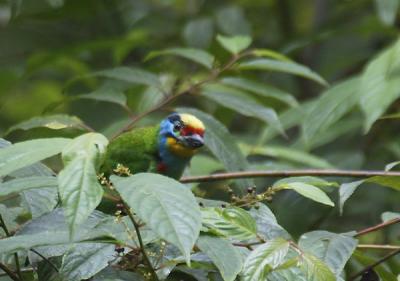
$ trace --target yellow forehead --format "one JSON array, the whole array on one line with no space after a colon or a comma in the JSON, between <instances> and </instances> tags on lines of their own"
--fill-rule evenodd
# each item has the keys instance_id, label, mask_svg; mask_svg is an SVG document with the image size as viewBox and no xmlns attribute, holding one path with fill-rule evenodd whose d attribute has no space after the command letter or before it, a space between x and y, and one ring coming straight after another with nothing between
<instances>
[{"instance_id":1,"label":"yellow forehead","mask_svg":"<svg viewBox=\"0 0 400 281\"><path fill-rule=\"evenodd\" d=\"M188 114L180 114L181 119L185 125L189 125L190 126L197 129L201 129L204 130L205 128L203 123L196 117L192 115Z\"/></svg>"}]
</instances>

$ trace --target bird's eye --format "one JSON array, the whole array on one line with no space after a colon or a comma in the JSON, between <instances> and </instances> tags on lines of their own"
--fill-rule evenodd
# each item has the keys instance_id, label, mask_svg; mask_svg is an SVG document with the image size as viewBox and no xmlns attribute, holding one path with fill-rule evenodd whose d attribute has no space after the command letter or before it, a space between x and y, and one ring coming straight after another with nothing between
<instances>
[{"instance_id":1,"label":"bird's eye","mask_svg":"<svg viewBox=\"0 0 400 281\"><path fill-rule=\"evenodd\" d=\"M182 124L178 122L177 121L174 125L174 131L178 131L182 128Z\"/></svg>"}]
</instances>

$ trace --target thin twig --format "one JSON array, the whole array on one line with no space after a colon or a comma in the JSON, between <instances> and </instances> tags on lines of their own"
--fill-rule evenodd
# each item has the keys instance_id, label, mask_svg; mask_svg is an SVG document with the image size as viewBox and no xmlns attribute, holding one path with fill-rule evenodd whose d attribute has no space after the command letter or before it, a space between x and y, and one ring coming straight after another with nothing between
<instances>
[{"instance_id":1,"label":"thin twig","mask_svg":"<svg viewBox=\"0 0 400 281\"><path fill-rule=\"evenodd\" d=\"M305 176L314 176L337 177L343 177L364 178L376 176L400 176L400 172L396 172L357 170L347 170L325 169L321 170L315 169L308 169L304 170L293 170L271 171L244 171L236 172L218 173L210 175L187 177L183 177L180 181L184 183L199 182L205 182L218 181L230 179L246 178L269 177L282 177Z\"/></svg>"},{"instance_id":2,"label":"thin twig","mask_svg":"<svg viewBox=\"0 0 400 281\"><path fill-rule=\"evenodd\" d=\"M34 249L30 249L30 251L31 251L39 256L46 262L58 273L59 271L55 264L52 262L47 258L41 254L41 253Z\"/></svg>"},{"instance_id":3,"label":"thin twig","mask_svg":"<svg viewBox=\"0 0 400 281\"><path fill-rule=\"evenodd\" d=\"M11 270L4 264L0 262L0 269L2 269L12 280L17 281L21 281L21 279Z\"/></svg>"},{"instance_id":4,"label":"thin twig","mask_svg":"<svg viewBox=\"0 0 400 281\"><path fill-rule=\"evenodd\" d=\"M18 253L14 253L14 258L17 272L17 276L22 280L21 268L20 266ZM0 225L3 229L7 237L11 237L11 235L5 223L1 214L0 215Z\"/></svg>"},{"instance_id":5,"label":"thin twig","mask_svg":"<svg viewBox=\"0 0 400 281\"><path fill-rule=\"evenodd\" d=\"M358 231L356 235L354 236L356 237L367 234L368 233L373 232L386 227L400 222L400 218L396 218L391 220L390 220L368 228Z\"/></svg>"},{"instance_id":6,"label":"thin twig","mask_svg":"<svg viewBox=\"0 0 400 281\"><path fill-rule=\"evenodd\" d=\"M356 248L363 249L369 249L386 250L400 250L400 246L396 245L386 245L368 244L360 244L356 246L358 247Z\"/></svg>"},{"instance_id":7,"label":"thin twig","mask_svg":"<svg viewBox=\"0 0 400 281\"><path fill-rule=\"evenodd\" d=\"M348 280L349 281L355 280L358 277L362 275L369 270L379 265L387 260L400 253L400 249L393 251L383 257L374 263L366 267L357 273L351 276Z\"/></svg>"},{"instance_id":8,"label":"thin twig","mask_svg":"<svg viewBox=\"0 0 400 281\"><path fill-rule=\"evenodd\" d=\"M149 259L145 250L145 248L140 232L139 225L134 218L134 217L128 205L123 201L122 202L124 209L134 226L136 232L140 247L140 250L147 265L149 269L151 274L154 281L159 281L158 277Z\"/></svg>"}]
</instances>

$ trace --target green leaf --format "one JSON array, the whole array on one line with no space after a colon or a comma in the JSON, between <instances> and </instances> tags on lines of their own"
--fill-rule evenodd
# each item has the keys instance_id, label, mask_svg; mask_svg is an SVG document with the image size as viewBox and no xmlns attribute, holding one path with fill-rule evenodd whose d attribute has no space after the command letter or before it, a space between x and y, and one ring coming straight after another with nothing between
<instances>
[{"instance_id":1,"label":"green leaf","mask_svg":"<svg viewBox=\"0 0 400 281\"><path fill-rule=\"evenodd\" d=\"M76 227L84 222L100 202L103 194L103 190L97 179L96 168L97 163L104 151L108 141L103 135L96 133L87 133L76 138L62 151L62 156L65 167L59 174L58 179L60 196L67 220L69 224L72 236Z\"/></svg>"},{"instance_id":2,"label":"green leaf","mask_svg":"<svg viewBox=\"0 0 400 281\"><path fill-rule=\"evenodd\" d=\"M350 235L342 234L338 234L326 231L313 231L303 234L300 238L298 244L300 248L325 262L336 276L339 276L342 272L345 265L357 247L358 241Z\"/></svg>"},{"instance_id":3,"label":"green leaf","mask_svg":"<svg viewBox=\"0 0 400 281\"><path fill-rule=\"evenodd\" d=\"M112 176L111 180L124 201L129 205L138 216L142 220L156 233L162 238L179 248L185 258L187 263L190 263L190 253L193 246L199 235L201 224L201 216L198 204L194 196L187 187L173 179L158 174L144 173L140 173L129 177L123 178Z\"/></svg>"},{"instance_id":4,"label":"green leaf","mask_svg":"<svg viewBox=\"0 0 400 281\"><path fill-rule=\"evenodd\" d=\"M240 208L235 207L223 208L213 208L201 208L202 222L205 227L209 229L210 232L219 235L232 239L242 240L246 240L254 238L257 234L257 229L255 221L248 212Z\"/></svg>"},{"instance_id":5,"label":"green leaf","mask_svg":"<svg viewBox=\"0 0 400 281\"><path fill-rule=\"evenodd\" d=\"M248 163L238 146L234 137L229 132L225 125L221 123L212 116L196 109L188 108L175 108L179 112L184 112L192 114L198 117L205 125L207 131L205 135L205 144L207 147L224 166L227 171L245 171L248 167ZM252 180L247 179L237 181L243 189L254 184Z\"/></svg>"},{"instance_id":6,"label":"green leaf","mask_svg":"<svg viewBox=\"0 0 400 281\"><path fill-rule=\"evenodd\" d=\"M160 82L158 78L155 74L136 68L121 66L96 72L91 75L95 76L99 76L119 80L130 83L137 84L141 84L149 86L154 86L160 88Z\"/></svg>"},{"instance_id":7,"label":"green leaf","mask_svg":"<svg viewBox=\"0 0 400 281\"><path fill-rule=\"evenodd\" d=\"M235 5L226 5L217 11L216 16L216 23L219 30L226 34L231 35L247 35L251 33L250 23L246 18L245 14L242 7Z\"/></svg>"},{"instance_id":8,"label":"green leaf","mask_svg":"<svg viewBox=\"0 0 400 281\"><path fill-rule=\"evenodd\" d=\"M207 18L202 18L191 20L185 25L183 32L183 37L186 44L192 47L207 49L211 43L213 38L214 31L213 22L212 18L205 17Z\"/></svg>"},{"instance_id":9,"label":"green leaf","mask_svg":"<svg viewBox=\"0 0 400 281\"><path fill-rule=\"evenodd\" d=\"M367 133L375 121L383 114L393 101L397 99L400 95L400 77L397 73L400 66L400 39L395 44L381 53L368 64L364 70L361 79L359 91L361 96L360 101L361 108L365 116L364 129Z\"/></svg>"},{"instance_id":10,"label":"green leaf","mask_svg":"<svg viewBox=\"0 0 400 281\"><path fill-rule=\"evenodd\" d=\"M292 60L288 57L283 54L280 53L273 50L267 49L256 49L251 52L254 56L260 57L264 57L271 58L277 60L292 62Z\"/></svg>"},{"instance_id":11,"label":"green leaf","mask_svg":"<svg viewBox=\"0 0 400 281\"><path fill-rule=\"evenodd\" d=\"M284 61L268 59L254 59L247 61L243 62L238 65L238 68L242 70L261 70L268 71L281 72L295 75L309 79L314 81L324 86L328 86L328 83L319 75L306 66L293 62Z\"/></svg>"},{"instance_id":12,"label":"green leaf","mask_svg":"<svg viewBox=\"0 0 400 281\"><path fill-rule=\"evenodd\" d=\"M356 182L345 183L341 184L341 185L339 189L339 202L340 214L344 213L343 212L344 203L348 200L355 191L364 181L365 180L354 181Z\"/></svg>"},{"instance_id":13,"label":"green leaf","mask_svg":"<svg viewBox=\"0 0 400 281\"><path fill-rule=\"evenodd\" d=\"M242 90L248 91L263 97L272 98L280 101L290 106L294 107L298 106L298 102L291 94L279 89L267 84L264 84L243 78L227 77L221 79L221 83L238 88Z\"/></svg>"},{"instance_id":14,"label":"green leaf","mask_svg":"<svg viewBox=\"0 0 400 281\"><path fill-rule=\"evenodd\" d=\"M273 270L282 264L288 252L289 248L289 242L281 238L276 238L265 243L261 245L251 252L248 257L247 257L243 267L242 278L243 281L252 281L267 280L265 279L269 272Z\"/></svg>"},{"instance_id":15,"label":"green leaf","mask_svg":"<svg viewBox=\"0 0 400 281\"><path fill-rule=\"evenodd\" d=\"M383 222L386 222L391 220L400 218L400 213L392 212L384 212L381 216Z\"/></svg>"},{"instance_id":16,"label":"green leaf","mask_svg":"<svg viewBox=\"0 0 400 281\"><path fill-rule=\"evenodd\" d=\"M265 122L279 132L284 134L282 126L276 113L274 109L262 106L262 105L243 92L239 90L227 87L223 85L218 84L214 84L203 87L202 95L218 103L222 106L227 107L245 116L256 118Z\"/></svg>"},{"instance_id":17,"label":"green leaf","mask_svg":"<svg viewBox=\"0 0 400 281\"><path fill-rule=\"evenodd\" d=\"M382 281L396 281L398 280L394 274L388 270L386 265L382 263L374 267L374 271L379 274L380 278L382 278ZM377 261L377 257L373 258L367 255L366 255L364 251L356 250L353 255L353 258L358 261L361 265L365 267L375 263Z\"/></svg>"},{"instance_id":18,"label":"green leaf","mask_svg":"<svg viewBox=\"0 0 400 281\"><path fill-rule=\"evenodd\" d=\"M246 152L251 155L262 155L277 158L281 160L285 160L304 165L311 167L325 169L334 168L330 163L323 159L306 152L301 151L296 149L286 147L272 146L270 145L262 147L258 146L254 147L246 145L241 145Z\"/></svg>"},{"instance_id":19,"label":"green leaf","mask_svg":"<svg viewBox=\"0 0 400 281\"><path fill-rule=\"evenodd\" d=\"M25 178L21 178L8 181L4 183L0 183L0 196L4 196L13 193L19 193L19 192L31 189L40 188L44 188L48 187L57 189L57 178L55 177L27 177Z\"/></svg>"},{"instance_id":20,"label":"green leaf","mask_svg":"<svg viewBox=\"0 0 400 281\"><path fill-rule=\"evenodd\" d=\"M219 34L216 38L218 42L223 48L229 52L234 55L238 54L249 47L252 41L251 37L249 36L240 35L228 37L229 36L224 36Z\"/></svg>"},{"instance_id":21,"label":"green leaf","mask_svg":"<svg viewBox=\"0 0 400 281\"><path fill-rule=\"evenodd\" d=\"M17 124L11 127L7 130L6 135L13 131L18 130L29 130L34 128L43 127L56 130L67 128L74 128L82 130L87 130L86 125L78 117L60 114L58 115L45 116L35 117Z\"/></svg>"},{"instance_id":22,"label":"green leaf","mask_svg":"<svg viewBox=\"0 0 400 281\"><path fill-rule=\"evenodd\" d=\"M359 99L357 93L360 81L360 79L354 78L353 79L349 79L330 88L323 93L316 101L311 109L307 113L303 123L303 130L304 136L307 142L311 142L324 131L326 131L330 126L336 122L357 105Z\"/></svg>"},{"instance_id":23,"label":"green leaf","mask_svg":"<svg viewBox=\"0 0 400 281\"><path fill-rule=\"evenodd\" d=\"M122 106L126 106L127 100L126 96L123 92L127 87L123 82L122 85L120 81L114 81L110 80L112 81L107 81L97 89L94 91L90 93L76 96L76 98L83 99L87 99L101 101L109 102L121 105Z\"/></svg>"},{"instance_id":24,"label":"green leaf","mask_svg":"<svg viewBox=\"0 0 400 281\"><path fill-rule=\"evenodd\" d=\"M94 276L92 281L143 281L145 280L142 276L137 273L128 271L118 270L111 266L110 266L105 269L99 273Z\"/></svg>"},{"instance_id":25,"label":"green leaf","mask_svg":"<svg viewBox=\"0 0 400 281\"><path fill-rule=\"evenodd\" d=\"M394 161L396 162L392 162L386 165L385 166L385 170L386 172L392 170L392 169L400 164L400 161Z\"/></svg>"},{"instance_id":26,"label":"green leaf","mask_svg":"<svg viewBox=\"0 0 400 281\"><path fill-rule=\"evenodd\" d=\"M301 176L297 177L288 177L280 180L275 183L274 183L273 187L275 187L295 182L298 182L307 184L312 185L318 187L338 187L338 183L334 182L330 182L320 178L309 176Z\"/></svg>"},{"instance_id":27,"label":"green leaf","mask_svg":"<svg viewBox=\"0 0 400 281\"><path fill-rule=\"evenodd\" d=\"M313 185L301 182L289 182L287 183L279 181L278 182L274 184L274 188L291 189L295 191L301 195L310 199L317 202L330 206L334 206L334 204L328 196L320 189Z\"/></svg>"},{"instance_id":28,"label":"green leaf","mask_svg":"<svg viewBox=\"0 0 400 281\"><path fill-rule=\"evenodd\" d=\"M335 281L337 280L335 276L328 266L322 261L316 257L308 253L305 253L302 257L300 268L306 274L307 278L308 281Z\"/></svg>"},{"instance_id":29,"label":"green leaf","mask_svg":"<svg viewBox=\"0 0 400 281\"><path fill-rule=\"evenodd\" d=\"M374 183L383 186L392 188L398 191L400 191L400 177L398 176L375 176L365 180L365 182Z\"/></svg>"},{"instance_id":30,"label":"green leaf","mask_svg":"<svg viewBox=\"0 0 400 281\"><path fill-rule=\"evenodd\" d=\"M376 7L378 15L382 23L388 26L392 26L394 24L399 8L399 4L400 4L399 0L375 0Z\"/></svg>"},{"instance_id":31,"label":"green leaf","mask_svg":"<svg viewBox=\"0 0 400 281\"><path fill-rule=\"evenodd\" d=\"M208 235L201 235L198 240L196 244L202 252L206 254L213 262L219 270L224 281L234 281L239 272L242 270L242 260L241 256L234 246L233 248L231 243L224 239Z\"/></svg>"},{"instance_id":32,"label":"green leaf","mask_svg":"<svg viewBox=\"0 0 400 281\"><path fill-rule=\"evenodd\" d=\"M201 65L209 69L211 69L213 65L214 60L215 60L214 56L203 50L194 48L171 48L163 50L150 52L147 56L145 60L149 60L162 55L173 55L182 57L188 59Z\"/></svg>"},{"instance_id":33,"label":"green leaf","mask_svg":"<svg viewBox=\"0 0 400 281\"><path fill-rule=\"evenodd\" d=\"M0 150L0 177L8 174L19 169L30 165L54 155L60 153L63 148L72 140L64 138L48 138L46 139L39 139L31 140L14 144L10 146L4 148Z\"/></svg>"}]
</instances>

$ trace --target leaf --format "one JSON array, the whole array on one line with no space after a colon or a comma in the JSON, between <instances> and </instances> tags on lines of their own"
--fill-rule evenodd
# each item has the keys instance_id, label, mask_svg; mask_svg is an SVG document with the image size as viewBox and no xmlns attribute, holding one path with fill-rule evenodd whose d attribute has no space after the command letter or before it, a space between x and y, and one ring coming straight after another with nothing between
<instances>
[{"instance_id":1,"label":"leaf","mask_svg":"<svg viewBox=\"0 0 400 281\"><path fill-rule=\"evenodd\" d=\"M257 234L257 229L255 221L248 212L242 209L237 207L221 208L207 208L201 208L202 221L203 225L210 230L211 233L227 237L227 238L239 240L246 240L254 238Z\"/></svg>"},{"instance_id":2,"label":"leaf","mask_svg":"<svg viewBox=\"0 0 400 281\"><path fill-rule=\"evenodd\" d=\"M25 177L27 178L23 178L11 180L4 183L0 183L0 196L4 196L13 193L18 193L29 189L42 188L50 187L56 189L57 187L57 178L55 177Z\"/></svg>"},{"instance_id":3,"label":"leaf","mask_svg":"<svg viewBox=\"0 0 400 281\"><path fill-rule=\"evenodd\" d=\"M276 60L287 61L292 62L292 60L288 57L283 54L280 53L273 50L267 49L253 49L251 53L255 56L260 57L264 57L271 58Z\"/></svg>"},{"instance_id":4,"label":"leaf","mask_svg":"<svg viewBox=\"0 0 400 281\"><path fill-rule=\"evenodd\" d=\"M378 14L379 17L382 23L388 26L392 26L394 24L399 7L399 0L375 0L376 7Z\"/></svg>"},{"instance_id":5,"label":"leaf","mask_svg":"<svg viewBox=\"0 0 400 281\"><path fill-rule=\"evenodd\" d=\"M59 188L59 193L72 236L76 227L84 222L100 202L103 194L103 190L97 179L96 168L97 162L103 153L108 141L103 135L96 133L87 133L76 138L62 151L62 156L65 167L59 174L58 178Z\"/></svg>"},{"instance_id":6,"label":"leaf","mask_svg":"<svg viewBox=\"0 0 400 281\"><path fill-rule=\"evenodd\" d=\"M400 66L400 39L393 46L389 47L368 63L362 74L359 91L361 96L360 101L361 108L365 116L364 131L367 133L375 121L384 113L391 103L399 97L400 93L400 77L396 71Z\"/></svg>"},{"instance_id":7,"label":"leaf","mask_svg":"<svg viewBox=\"0 0 400 281\"><path fill-rule=\"evenodd\" d=\"M225 125L216 120L213 116L193 108L176 108L176 111L189 113L194 115L200 119L204 124L206 128L206 132L204 140L207 147L224 166L227 171L243 171L247 169L248 163L238 146L234 137L229 132ZM237 181L243 189L254 184L252 180L247 179Z\"/></svg>"},{"instance_id":8,"label":"leaf","mask_svg":"<svg viewBox=\"0 0 400 281\"><path fill-rule=\"evenodd\" d=\"M207 49L212 41L214 32L213 21L211 18L205 17L207 18L202 18L191 20L185 25L183 32L183 37L186 44L192 47Z\"/></svg>"},{"instance_id":9,"label":"leaf","mask_svg":"<svg viewBox=\"0 0 400 281\"><path fill-rule=\"evenodd\" d=\"M291 94L267 84L263 84L249 80L244 78L226 77L221 79L221 83L238 88L242 90L248 91L263 97L272 98L280 101L285 103L290 106L294 107L298 106L298 102Z\"/></svg>"},{"instance_id":10,"label":"leaf","mask_svg":"<svg viewBox=\"0 0 400 281\"><path fill-rule=\"evenodd\" d=\"M382 279L382 281L397 281L397 279L395 275L388 270L384 263L382 263L374 267L375 272L379 274L379 275ZM378 260L367 255L366 255L364 251L362 253L360 250L356 250L353 255L353 258L357 261L363 266L365 267L369 266L377 261Z\"/></svg>"},{"instance_id":11,"label":"leaf","mask_svg":"<svg viewBox=\"0 0 400 281\"><path fill-rule=\"evenodd\" d=\"M318 187L338 187L338 184L335 182L330 182L320 178L309 176L299 176L297 177L290 177L282 179L274 183L273 187L287 184L295 182L298 182L307 184L312 185Z\"/></svg>"},{"instance_id":12,"label":"leaf","mask_svg":"<svg viewBox=\"0 0 400 281\"><path fill-rule=\"evenodd\" d=\"M278 182L273 186L274 188L291 189L295 191L301 195L310 199L317 202L330 206L334 206L334 204L328 196L321 190L313 185L301 182L292 182L286 183L282 182Z\"/></svg>"},{"instance_id":13,"label":"leaf","mask_svg":"<svg viewBox=\"0 0 400 281\"><path fill-rule=\"evenodd\" d=\"M312 142L318 135L327 130L330 126L336 122L357 105L359 99L357 93L360 81L357 77L352 79L349 79L334 86L325 91L316 101L313 105L312 109L308 111L303 122L303 130L304 136L307 142Z\"/></svg>"},{"instance_id":14,"label":"leaf","mask_svg":"<svg viewBox=\"0 0 400 281\"><path fill-rule=\"evenodd\" d=\"M303 234L300 238L298 244L300 248L325 262L336 276L339 276L342 272L345 265L357 247L358 241L350 235L342 234L338 234L326 231L313 231Z\"/></svg>"},{"instance_id":15,"label":"leaf","mask_svg":"<svg viewBox=\"0 0 400 281\"><path fill-rule=\"evenodd\" d=\"M142 70L143 69L121 66L96 72L91 75L95 76L99 76L119 80L130 83L137 84L141 84L149 86L154 86L160 88L160 82L157 76L153 73Z\"/></svg>"},{"instance_id":16,"label":"leaf","mask_svg":"<svg viewBox=\"0 0 400 281\"><path fill-rule=\"evenodd\" d=\"M335 276L326 264L322 261L316 257L310 254L306 253L301 257L303 258L300 267L302 271L306 274L307 278L308 281L335 281L337 280Z\"/></svg>"},{"instance_id":17,"label":"leaf","mask_svg":"<svg viewBox=\"0 0 400 281\"><path fill-rule=\"evenodd\" d=\"M234 55L238 54L249 47L252 41L251 37L249 36L240 35L228 37L229 36L224 36L219 34L216 38L218 42L223 48L229 52Z\"/></svg>"},{"instance_id":18,"label":"leaf","mask_svg":"<svg viewBox=\"0 0 400 281\"><path fill-rule=\"evenodd\" d=\"M161 175L148 173L140 173L129 177L123 178L112 176L111 180L124 201L131 207L141 220L142 220L156 233L162 238L174 245L178 247L184 256L188 265L190 262L190 253L193 246L199 235L201 224L201 214L196 199L187 187L173 179Z\"/></svg>"},{"instance_id":19,"label":"leaf","mask_svg":"<svg viewBox=\"0 0 400 281\"><path fill-rule=\"evenodd\" d=\"M123 91L126 90L127 86L119 81L115 81L111 80L112 81L107 81L97 89L94 91L90 93L76 96L76 98L83 99L87 99L101 101L109 102L121 105L122 106L126 106L127 100L127 99Z\"/></svg>"},{"instance_id":20,"label":"leaf","mask_svg":"<svg viewBox=\"0 0 400 281\"><path fill-rule=\"evenodd\" d=\"M239 90L231 88L218 84L214 84L212 85L208 85L203 87L202 95L218 103L223 107L227 107L245 116L256 118L267 123L276 130L282 134L284 133L282 126L276 113L274 109L265 107L261 105L256 101L249 96Z\"/></svg>"},{"instance_id":21,"label":"leaf","mask_svg":"<svg viewBox=\"0 0 400 281\"><path fill-rule=\"evenodd\" d=\"M262 155L277 158L281 160L286 160L308 166L308 167L312 167L324 169L334 168L330 163L323 159L306 152L301 151L296 149L286 147L272 146L271 145L260 147L261 146L253 147L246 145L242 146L248 154L253 155Z\"/></svg>"},{"instance_id":22,"label":"leaf","mask_svg":"<svg viewBox=\"0 0 400 281\"><path fill-rule=\"evenodd\" d=\"M365 180L361 180L352 182L348 183L342 183L339 189L339 202L340 214L344 213L343 212L343 208L344 204L350 197L355 191L364 181Z\"/></svg>"},{"instance_id":23,"label":"leaf","mask_svg":"<svg viewBox=\"0 0 400 281\"><path fill-rule=\"evenodd\" d=\"M228 5L218 10L216 14L216 22L219 30L228 35L249 35L251 32L249 21L246 19L245 14L241 6L234 5Z\"/></svg>"},{"instance_id":24,"label":"leaf","mask_svg":"<svg viewBox=\"0 0 400 281\"><path fill-rule=\"evenodd\" d=\"M395 219L396 219L400 218L400 213L392 212L384 212L381 216L382 221L385 222Z\"/></svg>"},{"instance_id":25,"label":"leaf","mask_svg":"<svg viewBox=\"0 0 400 281\"><path fill-rule=\"evenodd\" d=\"M145 60L149 60L162 55L173 55L182 57L188 59L201 65L207 68L207 69L211 69L213 65L215 59L214 56L203 50L194 48L171 48L163 50L150 52L147 56Z\"/></svg>"},{"instance_id":26,"label":"leaf","mask_svg":"<svg viewBox=\"0 0 400 281\"><path fill-rule=\"evenodd\" d=\"M251 252L247 258L245 262L243 267L242 278L243 281L254 281L265 280L268 273L283 263L284 259L288 253L289 247L289 242L281 238L276 238L265 243L261 245Z\"/></svg>"},{"instance_id":27,"label":"leaf","mask_svg":"<svg viewBox=\"0 0 400 281\"><path fill-rule=\"evenodd\" d=\"M398 191L400 190L400 177L398 176L375 176L365 180L365 182L374 183L383 186L392 188Z\"/></svg>"},{"instance_id":28,"label":"leaf","mask_svg":"<svg viewBox=\"0 0 400 281\"><path fill-rule=\"evenodd\" d=\"M219 270L224 281L234 281L239 272L242 270L242 260L241 256L236 249L231 243L224 239L208 235L201 235L198 240L196 244L202 252L206 254L213 262Z\"/></svg>"},{"instance_id":29,"label":"leaf","mask_svg":"<svg viewBox=\"0 0 400 281\"><path fill-rule=\"evenodd\" d=\"M400 163L400 161L394 161L396 162L392 162L386 165L385 166L385 170L386 172L392 170L394 167L399 165Z\"/></svg>"},{"instance_id":30,"label":"leaf","mask_svg":"<svg viewBox=\"0 0 400 281\"><path fill-rule=\"evenodd\" d=\"M35 117L28 120L15 125L9 128L6 133L7 134L14 131L19 129L22 130L29 130L34 128L43 127L56 130L68 128L74 128L82 130L87 130L86 125L78 117L60 114L56 115L46 116Z\"/></svg>"},{"instance_id":31,"label":"leaf","mask_svg":"<svg viewBox=\"0 0 400 281\"><path fill-rule=\"evenodd\" d=\"M324 86L328 86L328 83L319 75L306 66L299 64L295 62L291 62L278 60L266 59L254 59L243 62L238 64L238 69L243 70L261 70L268 71L281 72L295 75L309 79L314 81Z\"/></svg>"},{"instance_id":32,"label":"leaf","mask_svg":"<svg viewBox=\"0 0 400 281\"><path fill-rule=\"evenodd\" d=\"M61 150L72 140L64 138L49 138L45 139L38 139L26 141L14 144L10 146L4 148L0 150L0 177L8 174L19 169L30 165L61 152Z\"/></svg>"},{"instance_id":33,"label":"leaf","mask_svg":"<svg viewBox=\"0 0 400 281\"><path fill-rule=\"evenodd\" d=\"M93 281L144 281L145 279L137 273L128 271L118 270L110 266L105 269L97 274L93 277Z\"/></svg>"}]
</instances>

